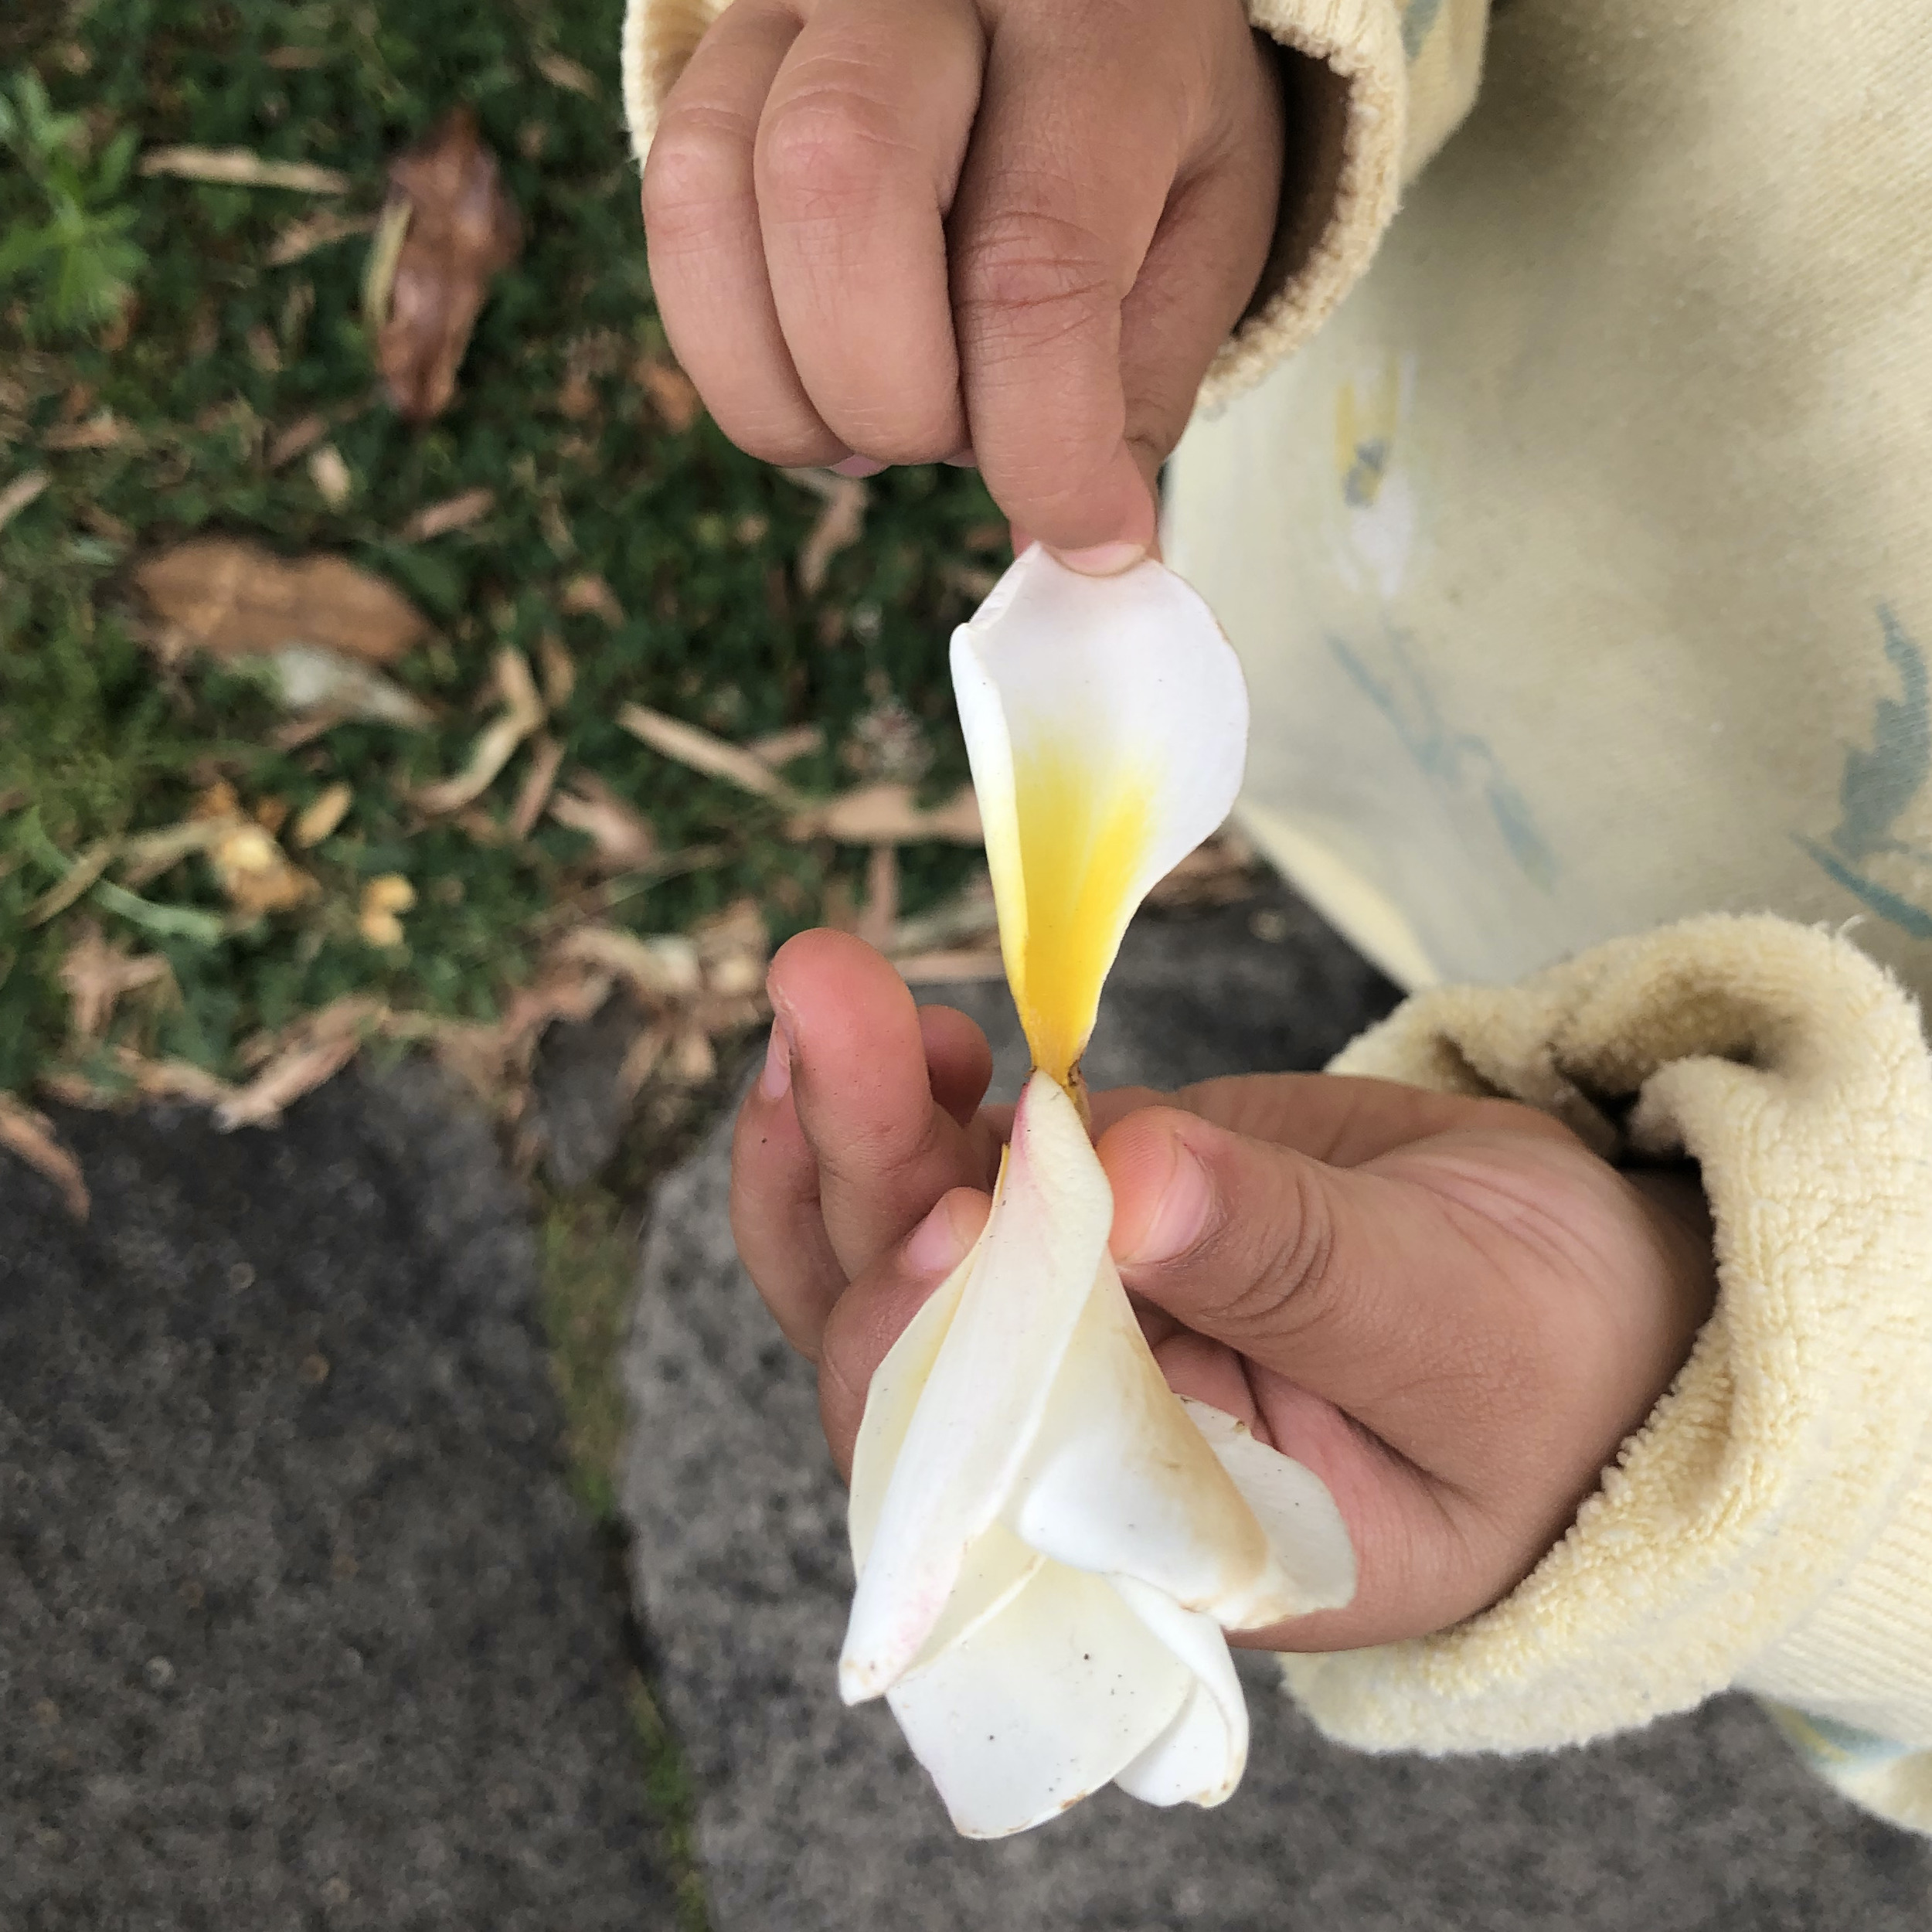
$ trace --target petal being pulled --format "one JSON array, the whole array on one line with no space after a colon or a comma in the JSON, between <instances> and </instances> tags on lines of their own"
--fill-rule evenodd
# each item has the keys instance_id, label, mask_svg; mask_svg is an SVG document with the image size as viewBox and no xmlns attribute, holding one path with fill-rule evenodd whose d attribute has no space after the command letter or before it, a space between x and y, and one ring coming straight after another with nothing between
<instances>
[{"instance_id":1,"label":"petal being pulled","mask_svg":"<svg viewBox=\"0 0 1932 1932\"><path fill-rule=\"evenodd\" d=\"M859 1578L840 1664L841 1694L850 1702L880 1695L914 1662L946 1609L970 1546L997 1520L1026 1458L1103 1256L1112 1216L1111 1194L1073 1100L1053 1080L1036 1074L1023 1091L992 1207L978 1243L955 1276L957 1301L951 1310L916 1318L874 1378L855 1458L851 1519Z\"/></svg>"},{"instance_id":2,"label":"petal being pulled","mask_svg":"<svg viewBox=\"0 0 1932 1932\"><path fill-rule=\"evenodd\" d=\"M1244 761L1249 713L1237 658L1201 598L1175 573L1150 560L1111 578L1082 577L1035 545L1019 557L951 643L954 685L980 804L1007 972L1036 1066L1066 1084L1094 1023L1101 987L1131 916L1149 889L1223 821L1236 798Z\"/></svg>"}]
</instances>

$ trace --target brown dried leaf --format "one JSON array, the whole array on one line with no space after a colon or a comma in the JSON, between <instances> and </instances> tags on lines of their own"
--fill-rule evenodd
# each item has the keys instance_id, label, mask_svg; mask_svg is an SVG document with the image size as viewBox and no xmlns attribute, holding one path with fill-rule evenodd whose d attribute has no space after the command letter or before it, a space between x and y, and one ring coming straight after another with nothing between
<instances>
[{"instance_id":1,"label":"brown dried leaf","mask_svg":"<svg viewBox=\"0 0 1932 1932\"><path fill-rule=\"evenodd\" d=\"M130 838L123 845L120 874L122 883L136 891L163 874L190 853L207 849L223 828L226 819L199 817Z\"/></svg>"},{"instance_id":2,"label":"brown dried leaf","mask_svg":"<svg viewBox=\"0 0 1932 1932\"><path fill-rule=\"evenodd\" d=\"M344 458L333 444L325 442L311 453L307 466L311 481L330 508L339 509L353 492L353 478Z\"/></svg>"},{"instance_id":3,"label":"brown dried leaf","mask_svg":"<svg viewBox=\"0 0 1932 1932\"><path fill-rule=\"evenodd\" d=\"M0 492L0 530L3 529L18 514L36 499L48 487L50 479L46 471L29 469L16 477Z\"/></svg>"},{"instance_id":4,"label":"brown dried leaf","mask_svg":"<svg viewBox=\"0 0 1932 1932\"><path fill-rule=\"evenodd\" d=\"M583 573L570 579L564 586L560 598L560 608L565 615L597 615L614 627L624 624L625 614L607 582L601 576Z\"/></svg>"},{"instance_id":5,"label":"brown dried leaf","mask_svg":"<svg viewBox=\"0 0 1932 1932\"><path fill-rule=\"evenodd\" d=\"M641 937L613 928L593 925L577 927L559 941L550 955L556 961L594 967L631 985L648 1006L658 1008L693 999L704 989L703 968L696 943L682 935Z\"/></svg>"},{"instance_id":6,"label":"brown dried leaf","mask_svg":"<svg viewBox=\"0 0 1932 1932\"><path fill-rule=\"evenodd\" d=\"M267 186L321 195L344 194L350 185L349 176L338 172L305 163L270 161L243 148L218 149L175 145L151 150L141 155L137 170L143 176L167 175L201 182L240 186Z\"/></svg>"},{"instance_id":7,"label":"brown dried leaf","mask_svg":"<svg viewBox=\"0 0 1932 1932\"><path fill-rule=\"evenodd\" d=\"M285 912L315 896L321 890L318 881L291 862L269 831L251 819L237 819L219 833L208 846L209 862L224 893L242 912L254 914Z\"/></svg>"},{"instance_id":8,"label":"brown dried leaf","mask_svg":"<svg viewBox=\"0 0 1932 1932\"><path fill-rule=\"evenodd\" d=\"M299 849L311 849L332 834L339 826L352 804L354 794L349 784L338 781L328 785L298 815L292 834L292 841Z\"/></svg>"},{"instance_id":9,"label":"brown dried leaf","mask_svg":"<svg viewBox=\"0 0 1932 1932\"><path fill-rule=\"evenodd\" d=\"M823 748L825 736L823 728L817 724L806 724L778 731L753 741L745 748L757 758L775 770L794 760L815 753Z\"/></svg>"},{"instance_id":10,"label":"brown dried leaf","mask_svg":"<svg viewBox=\"0 0 1932 1932\"><path fill-rule=\"evenodd\" d=\"M417 896L411 883L400 874L389 873L371 879L364 886L359 907L358 927L363 938L371 945L384 947L401 945L405 937L400 915L414 907Z\"/></svg>"},{"instance_id":11,"label":"brown dried leaf","mask_svg":"<svg viewBox=\"0 0 1932 1932\"><path fill-rule=\"evenodd\" d=\"M133 1080L138 1091L146 1097L186 1100L210 1106L219 1105L233 1098L237 1090L230 1084L186 1061L175 1060L151 1060L125 1046L117 1049L116 1060L121 1070Z\"/></svg>"},{"instance_id":12,"label":"brown dried leaf","mask_svg":"<svg viewBox=\"0 0 1932 1932\"><path fill-rule=\"evenodd\" d=\"M288 563L252 543L214 538L182 543L141 566L135 580L158 613L187 632L199 645L223 658L270 652L285 643L305 642L373 665L392 664L429 631L428 624L409 602L386 582L335 556L321 556Z\"/></svg>"},{"instance_id":13,"label":"brown dried leaf","mask_svg":"<svg viewBox=\"0 0 1932 1932\"><path fill-rule=\"evenodd\" d=\"M413 421L426 421L440 413L454 397L456 375L492 277L515 259L522 245L521 219L502 184L495 159L480 139L474 114L466 107L454 109L420 143L390 164L391 205L406 205L410 216L378 328L376 360L398 411Z\"/></svg>"},{"instance_id":14,"label":"brown dried leaf","mask_svg":"<svg viewBox=\"0 0 1932 1932\"><path fill-rule=\"evenodd\" d=\"M886 951L892 944L898 920L899 879L896 849L892 845L883 844L873 846L868 858L866 902L857 927L857 936L879 951Z\"/></svg>"},{"instance_id":15,"label":"brown dried leaf","mask_svg":"<svg viewBox=\"0 0 1932 1932\"><path fill-rule=\"evenodd\" d=\"M402 543L421 543L474 523L488 514L495 504L495 492L487 488L475 488L418 510L409 519L398 534Z\"/></svg>"},{"instance_id":16,"label":"brown dried leaf","mask_svg":"<svg viewBox=\"0 0 1932 1932\"><path fill-rule=\"evenodd\" d=\"M626 1100L635 1100L672 1043L672 1029L661 1021L645 1027L632 1042L621 1066L617 1078L618 1091Z\"/></svg>"},{"instance_id":17,"label":"brown dried leaf","mask_svg":"<svg viewBox=\"0 0 1932 1932\"><path fill-rule=\"evenodd\" d=\"M730 743L696 727L641 705L627 703L618 713L619 725L661 754L709 777L722 779L756 795L794 804L798 802L788 786L764 762L747 750Z\"/></svg>"},{"instance_id":18,"label":"brown dried leaf","mask_svg":"<svg viewBox=\"0 0 1932 1932\"><path fill-rule=\"evenodd\" d=\"M265 460L269 469L278 469L304 452L328 434L329 419L319 413L312 413L301 418L277 434L267 447Z\"/></svg>"},{"instance_id":19,"label":"brown dried leaf","mask_svg":"<svg viewBox=\"0 0 1932 1932\"><path fill-rule=\"evenodd\" d=\"M60 1189L70 1213L77 1219L87 1219L91 1205L79 1162L59 1141L48 1118L12 1094L0 1091L0 1143Z\"/></svg>"},{"instance_id":20,"label":"brown dried leaf","mask_svg":"<svg viewBox=\"0 0 1932 1932\"><path fill-rule=\"evenodd\" d=\"M595 100L599 91L595 77L578 63L555 52L544 52L536 56L533 63L542 77L559 87Z\"/></svg>"},{"instance_id":21,"label":"brown dried leaf","mask_svg":"<svg viewBox=\"0 0 1932 1932\"><path fill-rule=\"evenodd\" d=\"M651 825L631 805L593 774L574 773L566 788L549 801L549 815L560 823L590 838L596 848L599 866L612 872L641 869L651 865L659 854L658 843Z\"/></svg>"},{"instance_id":22,"label":"brown dried leaf","mask_svg":"<svg viewBox=\"0 0 1932 1932\"><path fill-rule=\"evenodd\" d=\"M976 800L970 787L962 788L951 800L929 808L918 807L912 787L902 784L883 782L855 789L798 811L787 822L787 835L796 840L825 835L841 842L876 845L932 841L974 845L983 844L983 832Z\"/></svg>"},{"instance_id":23,"label":"brown dried leaf","mask_svg":"<svg viewBox=\"0 0 1932 1932\"><path fill-rule=\"evenodd\" d=\"M804 471L787 472L824 498L824 506L800 551L796 569L800 585L808 594L815 594L821 588L832 560L860 539L870 492L863 480L835 476L828 471Z\"/></svg>"},{"instance_id":24,"label":"brown dried leaf","mask_svg":"<svg viewBox=\"0 0 1932 1932\"><path fill-rule=\"evenodd\" d=\"M685 1085L702 1085L715 1077L717 1071L716 1056L707 1032L702 1026L694 1024L679 1030L672 1043L668 1073L670 1078Z\"/></svg>"},{"instance_id":25,"label":"brown dried leaf","mask_svg":"<svg viewBox=\"0 0 1932 1932\"><path fill-rule=\"evenodd\" d=\"M103 1036L119 1000L127 994L162 984L172 985L172 969L165 958L156 954L132 956L105 941L100 927L91 920L84 923L63 961L59 975L70 996L72 1031L81 1042L92 1042Z\"/></svg>"},{"instance_id":26,"label":"brown dried leaf","mask_svg":"<svg viewBox=\"0 0 1932 1932\"><path fill-rule=\"evenodd\" d=\"M538 648L543 692L547 706L554 713L567 704L575 689L576 675L575 663L562 639L553 632L546 632L539 640Z\"/></svg>"},{"instance_id":27,"label":"brown dried leaf","mask_svg":"<svg viewBox=\"0 0 1932 1932\"><path fill-rule=\"evenodd\" d=\"M264 660L274 668L281 702L303 716L297 722L304 726L319 718L322 730L351 718L394 725L406 729L421 729L432 722L435 715L427 704L379 672L318 646L289 643ZM315 733L277 733L276 741L287 749Z\"/></svg>"},{"instance_id":28,"label":"brown dried leaf","mask_svg":"<svg viewBox=\"0 0 1932 1932\"><path fill-rule=\"evenodd\" d=\"M895 959L894 964L908 986L997 980L1005 977L1002 955L996 950L975 949L931 951Z\"/></svg>"},{"instance_id":29,"label":"brown dried leaf","mask_svg":"<svg viewBox=\"0 0 1932 1932\"><path fill-rule=\"evenodd\" d=\"M693 929L692 937L697 947L708 992L733 999L750 995L762 988L770 940L764 916L756 900L744 896Z\"/></svg>"},{"instance_id":30,"label":"brown dried leaf","mask_svg":"<svg viewBox=\"0 0 1932 1932\"><path fill-rule=\"evenodd\" d=\"M663 355L645 354L633 365L633 378L645 390L659 417L674 434L683 434L692 427L703 411L703 403L694 385L675 362Z\"/></svg>"},{"instance_id":31,"label":"brown dried leaf","mask_svg":"<svg viewBox=\"0 0 1932 1932\"><path fill-rule=\"evenodd\" d=\"M518 793L507 826L512 836L520 840L529 838L548 803L564 754L562 743L540 733L533 741L532 764Z\"/></svg>"},{"instance_id":32,"label":"brown dried leaf","mask_svg":"<svg viewBox=\"0 0 1932 1932\"><path fill-rule=\"evenodd\" d=\"M527 662L521 652L506 646L498 651L495 663L496 684L506 709L479 736L461 774L413 794L413 802L421 810L433 815L457 811L480 797L509 762L518 745L541 726L546 714Z\"/></svg>"},{"instance_id":33,"label":"brown dried leaf","mask_svg":"<svg viewBox=\"0 0 1932 1932\"><path fill-rule=\"evenodd\" d=\"M353 1058L361 1043L359 1032L352 1030L327 1035L291 1046L270 1060L250 1081L227 1097L216 1110L216 1124L226 1131L243 1126L274 1124L285 1107L322 1084Z\"/></svg>"},{"instance_id":34,"label":"brown dried leaf","mask_svg":"<svg viewBox=\"0 0 1932 1932\"><path fill-rule=\"evenodd\" d=\"M104 409L83 423L56 427L46 432L40 439L42 448L55 452L103 450L138 440L138 432L116 417L111 410Z\"/></svg>"},{"instance_id":35,"label":"brown dried leaf","mask_svg":"<svg viewBox=\"0 0 1932 1932\"><path fill-rule=\"evenodd\" d=\"M270 267L289 266L322 247L342 240L369 233L377 226L374 215L348 215L333 210L325 210L284 227L271 246L266 260Z\"/></svg>"}]
</instances>

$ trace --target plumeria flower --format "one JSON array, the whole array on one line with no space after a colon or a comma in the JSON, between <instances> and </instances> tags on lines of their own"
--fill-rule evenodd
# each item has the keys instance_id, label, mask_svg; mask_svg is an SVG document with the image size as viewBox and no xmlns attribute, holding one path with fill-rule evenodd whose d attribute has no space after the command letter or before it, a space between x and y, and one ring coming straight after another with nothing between
<instances>
[{"instance_id":1,"label":"plumeria flower","mask_svg":"<svg viewBox=\"0 0 1932 1932\"><path fill-rule=\"evenodd\" d=\"M1174 1395L1148 1346L1107 1250L1113 1199L1088 1132L1079 1070L1106 977L1131 918L1149 888L1223 821L1240 787L1248 719L1237 660L1198 596L1155 562L1103 580L1077 575L1036 546L1015 563L952 644L953 677L983 818L1005 968L1033 1058L983 1233L969 1255L924 1304L874 1375L855 1455L849 1525L859 1581L838 1670L847 1702L885 1696L963 1834L996 1838L1037 1825L1111 1781L1150 1803L1218 1804L1233 1791L1246 1764L1247 1713L1224 1635L1349 1601L1355 1570L1347 1530L1321 1480L1217 1410Z\"/></svg>"}]
</instances>

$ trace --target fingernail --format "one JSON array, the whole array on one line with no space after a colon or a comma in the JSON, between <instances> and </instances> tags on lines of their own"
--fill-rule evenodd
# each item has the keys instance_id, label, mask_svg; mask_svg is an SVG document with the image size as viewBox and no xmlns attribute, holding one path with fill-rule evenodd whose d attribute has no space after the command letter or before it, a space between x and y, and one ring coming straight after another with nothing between
<instances>
[{"instance_id":1,"label":"fingernail","mask_svg":"<svg viewBox=\"0 0 1932 1932\"><path fill-rule=\"evenodd\" d=\"M947 1199L942 1198L907 1239L903 1251L904 1264L915 1273L938 1274L949 1274L969 1250L971 1244L957 1224Z\"/></svg>"},{"instance_id":2,"label":"fingernail","mask_svg":"<svg viewBox=\"0 0 1932 1932\"><path fill-rule=\"evenodd\" d=\"M1138 1265L1160 1264L1175 1260L1196 1246L1206 1232L1213 1202L1213 1185L1206 1169L1189 1149L1176 1140L1173 1144L1173 1168L1134 1253L1116 1258Z\"/></svg>"},{"instance_id":3,"label":"fingernail","mask_svg":"<svg viewBox=\"0 0 1932 1932\"><path fill-rule=\"evenodd\" d=\"M769 1034L766 1061L758 1083L760 1095L771 1101L783 1097L790 1088L791 1078L791 1046L787 1024L782 1018L775 1016Z\"/></svg>"},{"instance_id":4,"label":"fingernail","mask_svg":"<svg viewBox=\"0 0 1932 1932\"><path fill-rule=\"evenodd\" d=\"M1069 568L1084 575L1106 577L1118 574L1143 560L1148 554L1146 546L1121 540L1075 550L1055 550L1053 553Z\"/></svg>"},{"instance_id":5,"label":"fingernail","mask_svg":"<svg viewBox=\"0 0 1932 1932\"><path fill-rule=\"evenodd\" d=\"M977 467L975 453L969 446L946 457L943 460L947 465L964 469L972 469Z\"/></svg>"},{"instance_id":6,"label":"fingernail","mask_svg":"<svg viewBox=\"0 0 1932 1932\"><path fill-rule=\"evenodd\" d=\"M889 465L855 454L830 467L833 474L855 481L881 474Z\"/></svg>"}]
</instances>

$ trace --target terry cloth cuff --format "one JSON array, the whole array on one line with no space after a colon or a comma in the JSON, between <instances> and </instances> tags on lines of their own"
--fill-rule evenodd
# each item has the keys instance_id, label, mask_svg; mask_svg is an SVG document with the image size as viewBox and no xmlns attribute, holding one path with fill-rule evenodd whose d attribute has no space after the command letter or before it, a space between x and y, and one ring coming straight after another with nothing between
<instances>
[{"instance_id":1,"label":"terry cloth cuff","mask_svg":"<svg viewBox=\"0 0 1932 1932\"><path fill-rule=\"evenodd\" d=\"M1698 1161L1713 1217L1719 1284L1715 1308L1676 1381L1559 1543L1517 1589L1490 1611L1434 1638L1349 1653L1284 1658L1287 1683L1325 1730L1359 1747L1437 1752L1555 1747L1636 1725L1738 1685L1834 1723L1920 1748L1932 1746L1932 1077L1914 1005L1885 972L1845 940L1769 917L1716 917L1602 946L1512 988L1447 988L1421 993L1343 1052L1332 1070L1527 1102L1558 1117L1605 1157Z\"/></svg>"}]
</instances>

